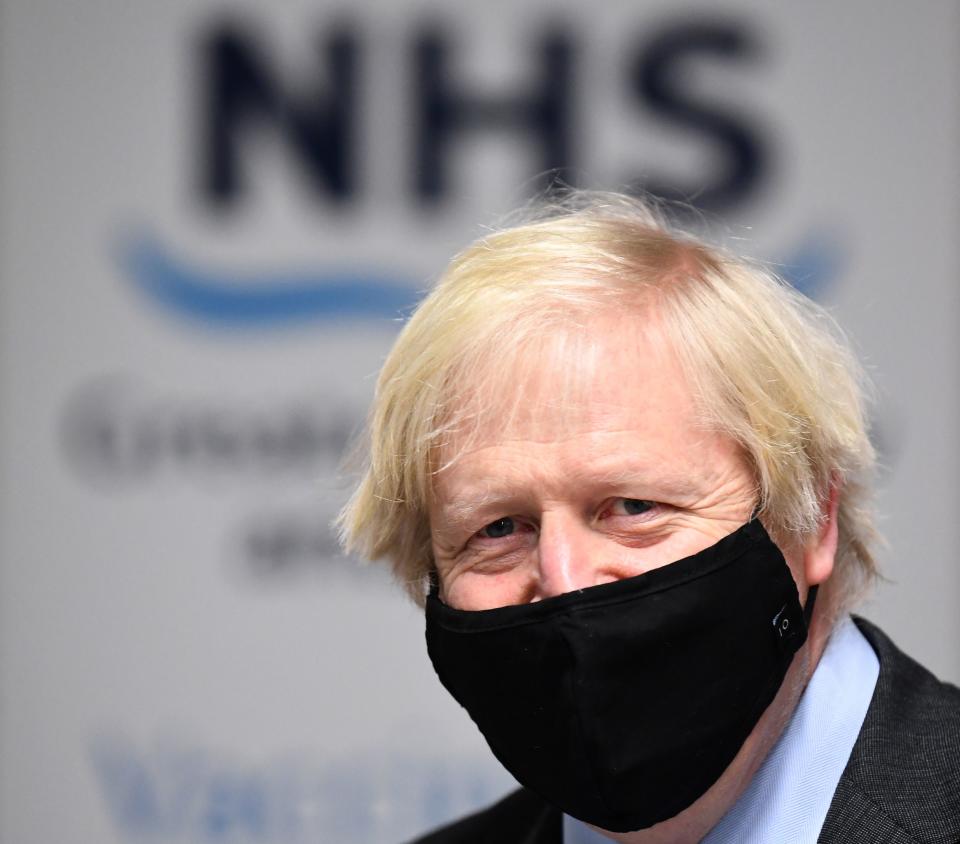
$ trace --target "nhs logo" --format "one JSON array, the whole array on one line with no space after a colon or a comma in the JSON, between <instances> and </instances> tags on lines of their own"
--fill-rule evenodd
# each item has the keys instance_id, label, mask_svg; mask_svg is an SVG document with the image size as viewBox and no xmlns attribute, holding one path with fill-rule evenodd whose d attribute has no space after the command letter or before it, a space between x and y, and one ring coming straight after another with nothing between
<instances>
[{"instance_id":1,"label":"nhs logo","mask_svg":"<svg viewBox=\"0 0 960 844\"><path fill-rule=\"evenodd\" d=\"M265 188L295 191L308 205L297 226L316 226L318 239L331 236L324 221L336 220L337 260L293 261L265 242L263 260L211 258L148 226L122 239L115 251L121 275L145 303L179 321L217 329L271 331L299 325L398 320L409 313L451 253L480 233L475 226L496 216L475 188L478 182L503 184L499 201L523 201L565 185L634 191L676 201L713 219L750 218L751 204L770 192L779 161L774 118L745 96L714 97L704 79L716 74L760 79L774 60L758 21L732 16L674 14L626 21L616 43L599 37L588 20L546 19L515 28L503 21L496 51L490 31L479 32L463 18L425 19L387 30L356 20L309 26L296 41L296 57L254 21L226 17L206 21L191 40L193 77L182 93L188 115L178 134L190 151L189 203L199 218L227 236L262 200ZM807 295L820 294L838 273L842 256L835 235L818 230L783 246L777 269ZM417 232L386 261L372 261L367 216L385 207L396 225ZM494 84L472 71L487 52L496 62L507 50L511 79ZM664 153L664 144L646 143L649 135L693 151L693 167ZM389 99L391 123L385 124L380 105Z\"/></svg>"}]
</instances>

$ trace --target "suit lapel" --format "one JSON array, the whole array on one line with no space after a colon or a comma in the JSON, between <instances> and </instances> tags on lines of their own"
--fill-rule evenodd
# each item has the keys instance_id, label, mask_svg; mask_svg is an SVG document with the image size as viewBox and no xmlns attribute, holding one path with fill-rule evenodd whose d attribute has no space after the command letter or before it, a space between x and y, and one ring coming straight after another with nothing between
<instances>
[{"instance_id":1,"label":"suit lapel","mask_svg":"<svg viewBox=\"0 0 960 844\"><path fill-rule=\"evenodd\" d=\"M835 795L823 827L817 840L819 844L918 844L917 840L894 823L891 818L860 792L845 778L841 782Z\"/></svg>"},{"instance_id":2,"label":"suit lapel","mask_svg":"<svg viewBox=\"0 0 960 844\"><path fill-rule=\"evenodd\" d=\"M878 655L881 667L875 692L859 735L839 783L817 843L822 844L915 844L919 841L960 841L960 803L957 799L959 780L956 760L960 746L960 690L940 682L917 663L899 651L881 631L861 618L853 619Z\"/></svg>"}]
</instances>

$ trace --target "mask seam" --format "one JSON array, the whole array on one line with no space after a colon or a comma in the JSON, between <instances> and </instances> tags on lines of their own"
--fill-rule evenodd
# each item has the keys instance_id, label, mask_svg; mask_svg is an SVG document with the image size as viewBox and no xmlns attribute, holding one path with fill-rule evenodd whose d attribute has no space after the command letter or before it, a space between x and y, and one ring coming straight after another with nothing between
<instances>
[{"instance_id":1,"label":"mask seam","mask_svg":"<svg viewBox=\"0 0 960 844\"><path fill-rule=\"evenodd\" d=\"M575 687L572 671L567 680L570 687L568 691L569 697L573 702L573 713L581 745L590 767L590 775L595 785L594 790L606 812L612 816L620 814L612 811L608 803L602 787L602 781L598 774L598 765L593 753L590 752L582 717L582 711L581 698ZM565 647L568 652L571 664L576 665L575 654L565 630L561 635Z\"/></svg>"}]
</instances>

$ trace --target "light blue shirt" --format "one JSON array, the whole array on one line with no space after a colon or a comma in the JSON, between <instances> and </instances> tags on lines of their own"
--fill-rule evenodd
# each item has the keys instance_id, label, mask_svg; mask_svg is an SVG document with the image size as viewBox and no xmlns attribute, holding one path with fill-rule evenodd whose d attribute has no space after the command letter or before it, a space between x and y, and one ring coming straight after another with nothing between
<instances>
[{"instance_id":1,"label":"light blue shirt","mask_svg":"<svg viewBox=\"0 0 960 844\"><path fill-rule=\"evenodd\" d=\"M815 844L835 791L864 721L879 673L879 664L876 654L850 618L846 617L834 629L818 665L787 727L740 798L700 844ZM609 844L609 839L567 815L563 819L563 844Z\"/></svg>"}]
</instances>

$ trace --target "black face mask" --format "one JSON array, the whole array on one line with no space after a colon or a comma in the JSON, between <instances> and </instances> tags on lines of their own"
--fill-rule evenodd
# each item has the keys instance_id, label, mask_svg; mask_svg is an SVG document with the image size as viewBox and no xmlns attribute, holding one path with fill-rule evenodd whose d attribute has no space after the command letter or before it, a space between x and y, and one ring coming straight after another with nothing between
<instances>
[{"instance_id":1,"label":"black face mask","mask_svg":"<svg viewBox=\"0 0 960 844\"><path fill-rule=\"evenodd\" d=\"M780 688L793 656L806 640L813 588L804 614L791 573L781 553L756 519L709 548L679 561L632 578L580 590L533 603L481 611L462 611L443 605L434 586L425 607L428 653L443 684L473 718L498 759L522 784L568 814L606 830L620 832L646 828L678 814L705 793L729 765Z\"/></svg>"}]
</instances>

